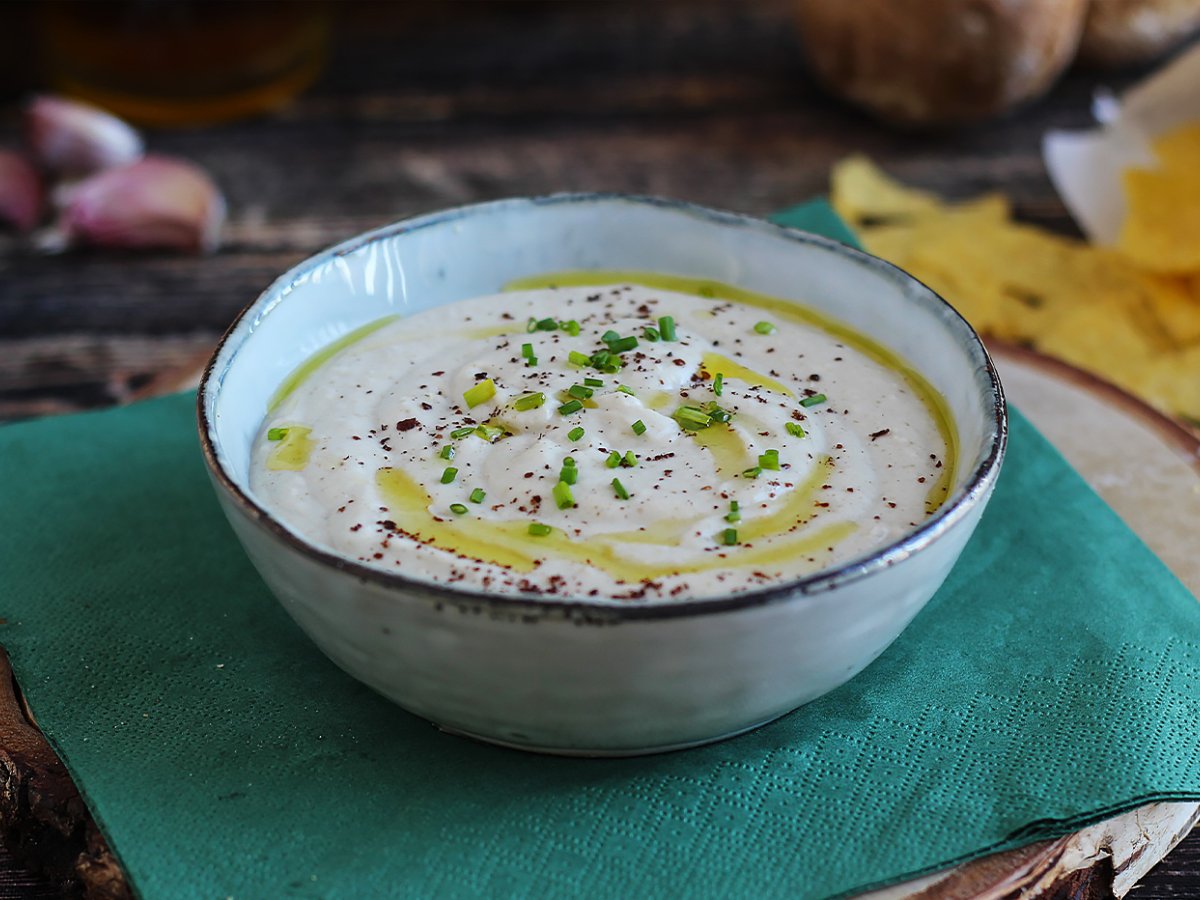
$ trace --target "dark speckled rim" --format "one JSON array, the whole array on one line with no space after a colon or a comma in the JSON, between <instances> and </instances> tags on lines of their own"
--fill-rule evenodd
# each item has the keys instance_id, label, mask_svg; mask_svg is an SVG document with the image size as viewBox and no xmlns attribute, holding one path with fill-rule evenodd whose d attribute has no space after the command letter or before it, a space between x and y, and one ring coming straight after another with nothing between
<instances>
[{"instance_id":1,"label":"dark speckled rim","mask_svg":"<svg viewBox=\"0 0 1200 900\"><path fill-rule=\"evenodd\" d=\"M936 293L890 263L822 236L774 225L763 220L662 198L611 193L575 193L502 200L450 209L398 222L350 239L304 261L285 273L239 314L222 337L204 371L197 399L199 436L205 461L217 483L235 502L241 512L286 545L320 563L357 578L390 589L412 589L433 602L456 606L489 607L497 612L536 618L551 616L606 621L670 619L735 611L791 600L829 591L889 568L940 539L988 496L999 474L1007 443L1007 413L1002 386L987 350L968 322ZM912 300L926 305L962 340L976 366L978 386L992 407L986 413L992 430L988 452L960 489L933 516L899 540L867 556L804 577L768 587L704 599L646 602L557 598L524 594L501 594L445 585L367 566L319 548L291 531L251 498L227 473L213 444L206 406L210 395L215 405L228 364L218 373L217 364L238 327L251 315L258 321L312 270L370 244L393 236L507 208L589 203L608 201L661 207L723 226L747 228L829 250L902 285L918 285L923 289ZM250 337L248 332L237 346L230 349L230 362Z\"/></svg>"}]
</instances>

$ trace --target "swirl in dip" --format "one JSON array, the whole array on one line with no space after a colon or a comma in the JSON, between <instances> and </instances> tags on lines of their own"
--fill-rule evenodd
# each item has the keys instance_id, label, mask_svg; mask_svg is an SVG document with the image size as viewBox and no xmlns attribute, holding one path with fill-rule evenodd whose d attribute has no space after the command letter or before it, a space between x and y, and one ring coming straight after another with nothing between
<instances>
[{"instance_id":1,"label":"swirl in dip","mask_svg":"<svg viewBox=\"0 0 1200 900\"><path fill-rule=\"evenodd\" d=\"M299 368L278 390L253 451L251 487L267 509L300 534L346 558L416 578L496 592L651 601L725 595L807 575L879 549L915 528L944 501L953 475L953 428L940 396L889 351L806 308L719 284L661 275L578 273L532 279L503 292L373 324L347 336Z\"/></svg>"}]
</instances>

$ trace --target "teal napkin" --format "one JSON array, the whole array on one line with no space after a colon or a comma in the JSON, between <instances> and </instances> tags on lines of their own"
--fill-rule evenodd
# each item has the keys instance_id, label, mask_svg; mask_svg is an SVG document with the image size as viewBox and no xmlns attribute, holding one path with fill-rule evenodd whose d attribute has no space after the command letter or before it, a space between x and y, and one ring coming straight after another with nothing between
<instances>
[{"instance_id":1,"label":"teal napkin","mask_svg":"<svg viewBox=\"0 0 1200 900\"><path fill-rule=\"evenodd\" d=\"M1009 459L979 530L943 588L890 650L851 683L770 725L733 740L683 752L624 760L576 760L533 756L448 736L375 695L330 664L288 619L251 567L218 510L194 438L194 396L187 393L118 410L0 427L0 636L36 715L143 897L253 897L826 897L878 885L1079 827L1119 810L1154 800L1200 799L1200 606L1019 414L1013 413Z\"/></svg>"}]
</instances>

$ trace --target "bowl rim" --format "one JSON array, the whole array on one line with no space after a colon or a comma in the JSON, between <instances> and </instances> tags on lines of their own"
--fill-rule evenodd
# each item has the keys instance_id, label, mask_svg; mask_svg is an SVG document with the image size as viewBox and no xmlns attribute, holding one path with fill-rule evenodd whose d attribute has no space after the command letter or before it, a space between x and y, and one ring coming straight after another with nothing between
<instances>
[{"instance_id":1,"label":"bowl rim","mask_svg":"<svg viewBox=\"0 0 1200 900\"><path fill-rule=\"evenodd\" d=\"M835 240L754 217L661 197L613 192L569 192L529 197L514 197L459 206L410 217L351 237L302 260L278 277L237 315L218 341L205 367L197 393L197 422L203 456L211 476L249 519L298 552L323 565L390 590L409 589L404 596L418 594L439 604L486 606L522 615L562 615L575 619L612 621L669 619L744 610L824 593L891 567L933 543L953 529L994 488L1006 450L1008 434L1007 405L997 370L981 339L964 317L935 291L895 265ZM836 566L776 584L711 597L647 602L581 597L559 598L523 593L503 593L427 580L363 564L322 548L290 529L243 490L226 470L212 439L212 427L206 408L210 395L215 406L220 394L220 382L215 380L217 362L228 351L226 370L254 330L247 332L236 347L229 348L230 339L253 312L260 321L311 271L373 243L406 233L508 208L599 202L655 206L724 226L740 226L799 243L822 247L899 283L917 284L922 290L908 299L930 304L951 332L962 338L977 371L985 373L993 408L983 411L992 429L987 454L955 494L933 515L895 541Z\"/></svg>"}]
</instances>

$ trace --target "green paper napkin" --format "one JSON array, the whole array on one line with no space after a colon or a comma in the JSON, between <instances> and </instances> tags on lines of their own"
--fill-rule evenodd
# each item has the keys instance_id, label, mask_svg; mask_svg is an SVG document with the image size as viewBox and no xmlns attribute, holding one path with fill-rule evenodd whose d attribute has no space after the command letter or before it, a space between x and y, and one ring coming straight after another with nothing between
<instances>
[{"instance_id":1,"label":"green paper napkin","mask_svg":"<svg viewBox=\"0 0 1200 900\"><path fill-rule=\"evenodd\" d=\"M1013 414L1009 459L985 519L945 586L891 649L851 683L777 722L736 739L680 753L623 760L574 760L533 756L447 736L371 693L324 659L266 591L224 522L206 477L194 435L193 395L180 395L119 410L0 428L0 636L44 731L64 759L142 896L159 897L828 896L880 884L1077 827L1126 807L1162 799L1200 799L1200 606L1019 414Z\"/></svg>"}]
</instances>

